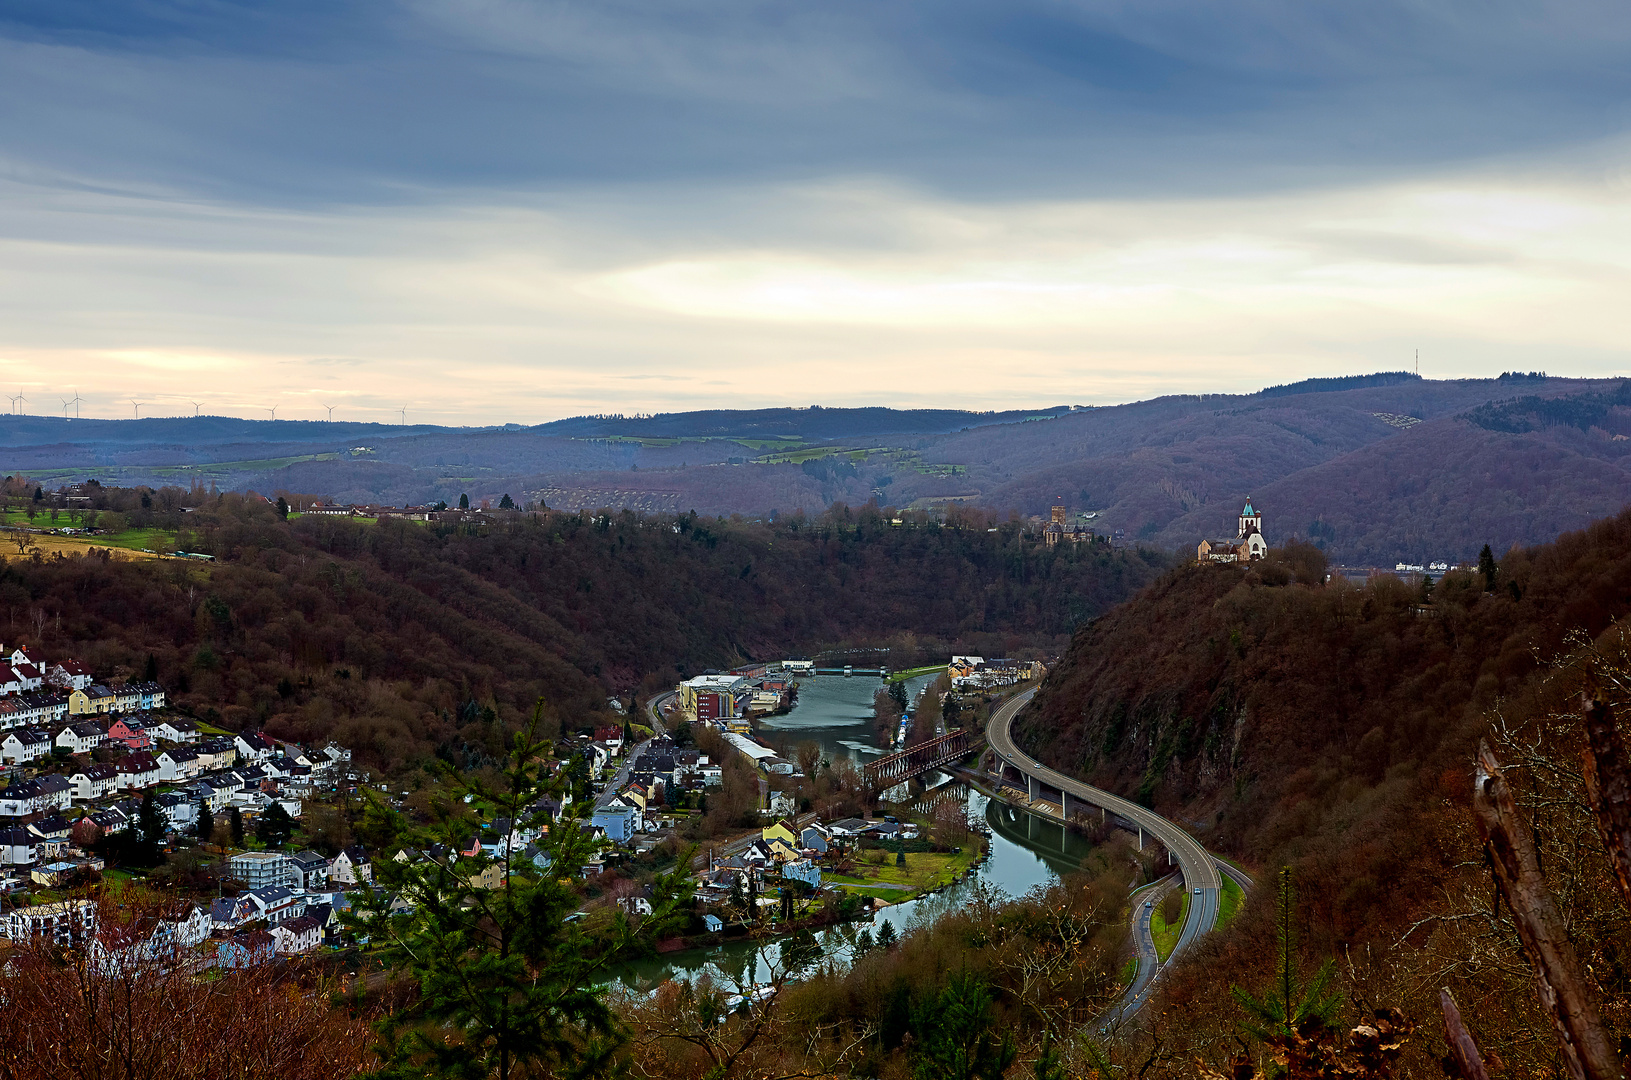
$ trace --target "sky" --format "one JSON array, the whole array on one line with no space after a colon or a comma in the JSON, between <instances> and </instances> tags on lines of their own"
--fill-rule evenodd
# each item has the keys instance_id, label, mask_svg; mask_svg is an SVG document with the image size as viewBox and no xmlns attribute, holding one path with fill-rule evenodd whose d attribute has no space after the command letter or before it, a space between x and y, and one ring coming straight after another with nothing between
<instances>
[{"instance_id":1,"label":"sky","mask_svg":"<svg viewBox=\"0 0 1631 1080\"><path fill-rule=\"evenodd\" d=\"M1585 376L1625 374L1631 330L1631 8L1623 4L1434 0L1077 0L526 2L519 0L0 0L0 409L102 416L211 414L458 424L533 423L576 414L813 404L998 408L1125 401L1169 393L1245 391L1312 376L1410 369L1429 377L1489 377L1511 369Z\"/></svg>"}]
</instances>

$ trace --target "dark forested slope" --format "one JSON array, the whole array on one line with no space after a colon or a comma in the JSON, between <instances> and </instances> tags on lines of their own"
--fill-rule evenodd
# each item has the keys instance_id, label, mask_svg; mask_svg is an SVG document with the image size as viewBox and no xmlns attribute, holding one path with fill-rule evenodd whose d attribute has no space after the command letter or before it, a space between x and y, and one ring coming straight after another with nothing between
<instances>
[{"instance_id":1,"label":"dark forested slope","mask_svg":"<svg viewBox=\"0 0 1631 1080\"><path fill-rule=\"evenodd\" d=\"M305 740L340 737L373 763L394 769L442 751L498 747L503 724L522 717L541 694L574 726L602 719L607 695L658 686L709 667L849 644L893 646L908 663L922 650L1058 648L1073 627L1131 594L1160 571L1161 558L1094 545L1046 550L1010 525L994 529L975 514L952 525L890 525L873 509L763 525L686 517L525 515L485 528L304 519L285 524L267 504L227 495L187 515L183 546L216 555L212 566L174 560L135 562L95 557L10 560L0 574L0 610L8 619L5 641L35 646L51 657L79 655L106 677L141 674L149 656L181 705L234 729L264 726L276 735Z\"/></svg>"}]
</instances>

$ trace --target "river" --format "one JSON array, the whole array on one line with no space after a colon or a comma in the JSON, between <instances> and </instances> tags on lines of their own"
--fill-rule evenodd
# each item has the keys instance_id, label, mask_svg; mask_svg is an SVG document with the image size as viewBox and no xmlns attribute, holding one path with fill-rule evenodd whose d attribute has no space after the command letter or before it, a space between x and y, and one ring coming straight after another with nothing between
<instances>
[{"instance_id":1,"label":"river","mask_svg":"<svg viewBox=\"0 0 1631 1080\"><path fill-rule=\"evenodd\" d=\"M971 821L983 819L990 829L989 857L971 878L937 894L893 905L878 911L870 925L874 934L887 921L899 932L963 904L980 884L1014 897L1056 880L1058 873L1074 870L1092 847L1084 838L1067 832L1061 825L992 800L938 773L929 781L950 784L948 790L966 800ZM883 754L874 735L872 698L882 682L873 676L816 676L799 680L798 702L789 713L761 721L761 736L773 746L784 737L794 744L811 739L819 744L829 761L847 757L859 763ZM664 955L631 964L620 972L620 981L631 987L649 986L672 977L690 977L715 968L738 980L746 975L748 964L753 961L758 981L769 977L768 965L751 941L740 941L719 946ZM854 935L869 924L859 923L827 930L818 936L825 952L845 953ZM911 700L935 677L931 675L910 680L908 689Z\"/></svg>"}]
</instances>

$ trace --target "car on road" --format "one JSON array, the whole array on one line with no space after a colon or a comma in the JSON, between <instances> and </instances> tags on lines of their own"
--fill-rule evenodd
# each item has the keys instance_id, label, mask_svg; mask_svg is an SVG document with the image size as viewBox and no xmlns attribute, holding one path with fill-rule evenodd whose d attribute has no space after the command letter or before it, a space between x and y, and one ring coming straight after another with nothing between
<instances>
[{"instance_id":1,"label":"car on road","mask_svg":"<svg viewBox=\"0 0 1631 1080\"><path fill-rule=\"evenodd\" d=\"M1202 889L1197 887L1193 890L1193 894L1198 896L1202 894Z\"/></svg>"},{"instance_id":2,"label":"car on road","mask_svg":"<svg viewBox=\"0 0 1631 1080\"><path fill-rule=\"evenodd\" d=\"M1153 900L1146 900L1144 906L1147 910L1153 908Z\"/></svg>"}]
</instances>

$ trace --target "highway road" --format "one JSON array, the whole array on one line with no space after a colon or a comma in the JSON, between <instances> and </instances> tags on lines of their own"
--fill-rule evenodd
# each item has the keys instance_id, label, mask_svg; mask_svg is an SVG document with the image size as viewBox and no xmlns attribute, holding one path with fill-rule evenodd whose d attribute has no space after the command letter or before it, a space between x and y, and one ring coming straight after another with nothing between
<instances>
[{"instance_id":1,"label":"highway road","mask_svg":"<svg viewBox=\"0 0 1631 1080\"><path fill-rule=\"evenodd\" d=\"M1011 735L1012 720L1036 693L1034 689L1018 695L995 711L987 728L987 740L992 750L1009 766L1053 789L1069 793L1073 799L1103 808L1157 839L1177 860L1185 887L1191 891L1188 917L1169 961L1176 958L1194 941L1216 926L1225 869L1247 885L1250 878L1214 859L1199 842L1178 825L1133 802L1085 784L1041 764L1018 748ZM1112 1025L1131 1017L1147 1000L1156 972L1152 966L1146 981L1142 936L1148 936L1148 924L1140 902L1135 908L1135 944L1140 954L1140 973L1121 1000L1105 1016Z\"/></svg>"}]
</instances>

